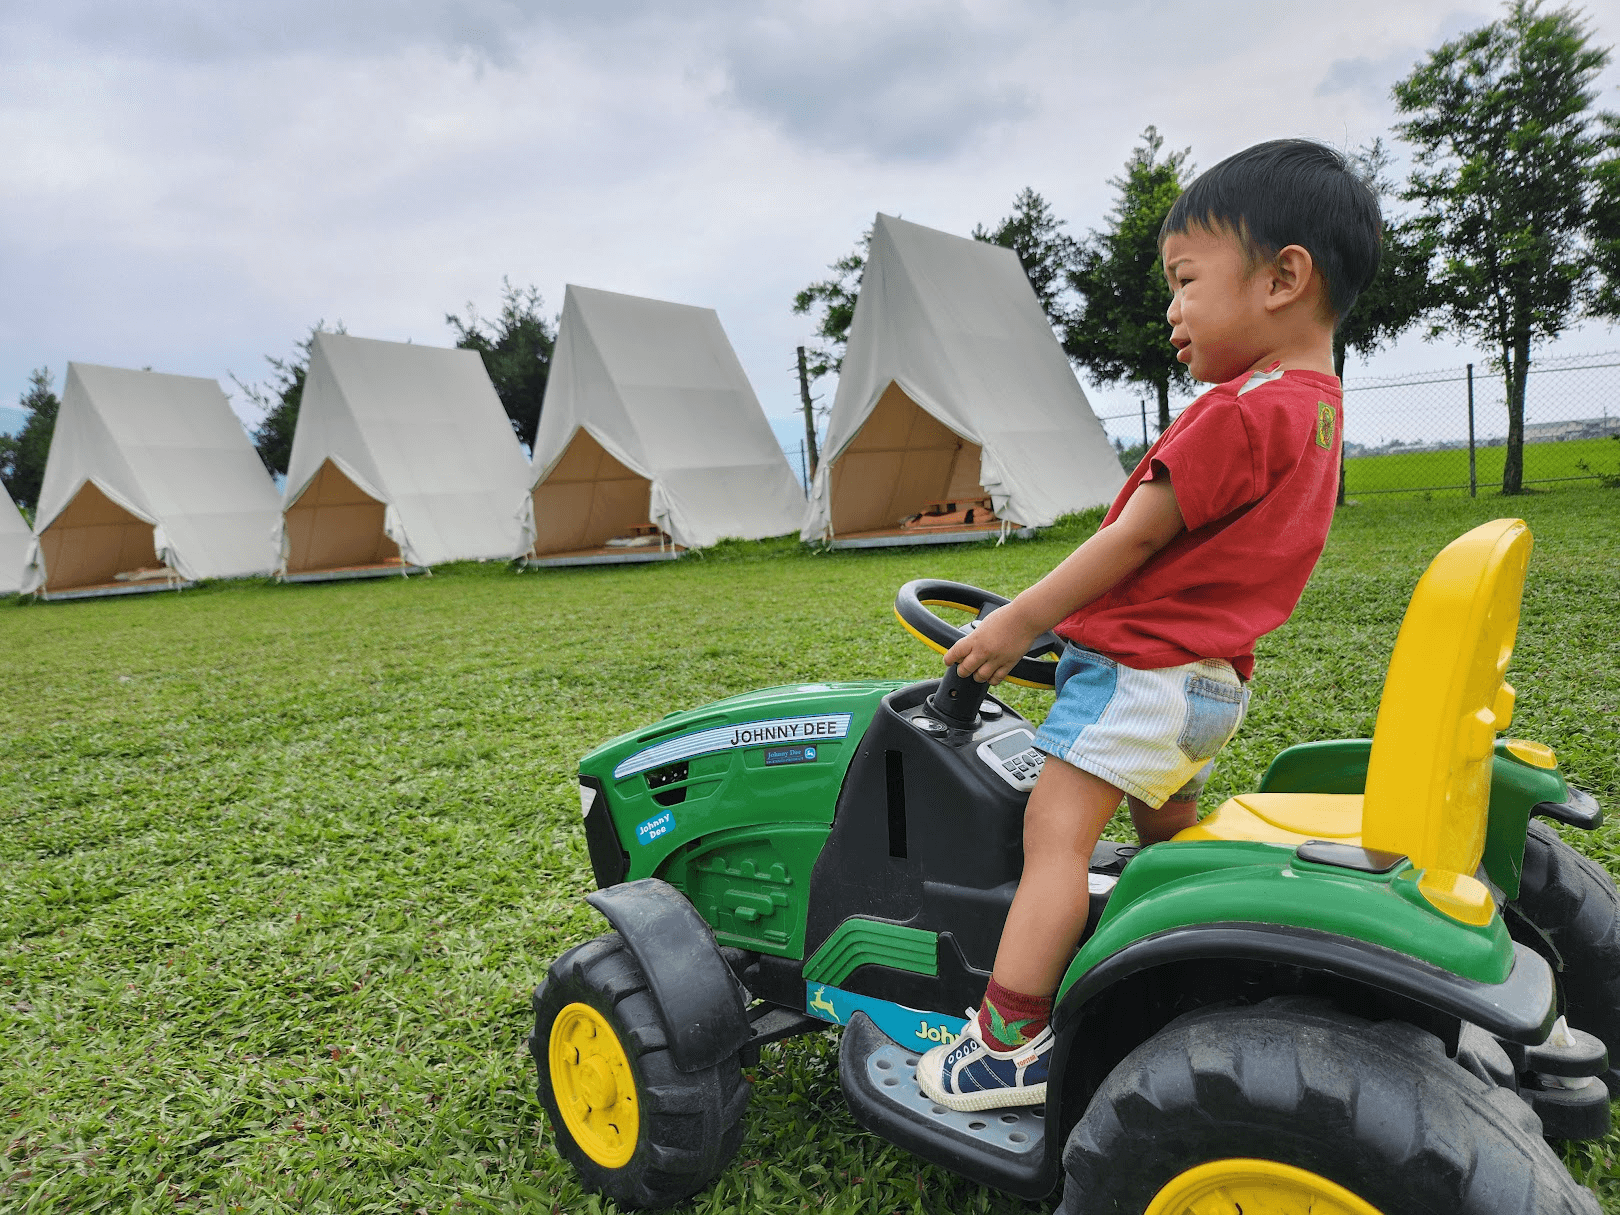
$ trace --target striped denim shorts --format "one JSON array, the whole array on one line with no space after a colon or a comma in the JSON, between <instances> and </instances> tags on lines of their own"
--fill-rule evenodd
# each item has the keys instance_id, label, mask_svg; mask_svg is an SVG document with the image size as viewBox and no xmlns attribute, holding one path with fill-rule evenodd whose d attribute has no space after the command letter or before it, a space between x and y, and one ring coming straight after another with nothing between
<instances>
[{"instance_id":1,"label":"striped denim shorts","mask_svg":"<svg viewBox=\"0 0 1620 1215\"><path fill-rule=\"evenodd\" d=\"M1066 648L1055 675L1056 701L1035 737L1035 746L1058 759L1101 778L1156 809L1169 799L1196 799L1210 773L1215 755L1234 736L1246 713L1250 693L1228 661L1211 658L1175 667L1139 670L1070 643Z\"/></svg>"}]
</instances>

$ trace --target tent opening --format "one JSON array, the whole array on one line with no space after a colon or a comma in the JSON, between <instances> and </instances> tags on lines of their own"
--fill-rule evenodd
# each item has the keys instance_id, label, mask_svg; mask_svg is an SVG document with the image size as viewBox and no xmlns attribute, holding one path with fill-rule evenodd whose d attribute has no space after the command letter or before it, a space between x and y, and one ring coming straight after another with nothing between
<instances>
[{"instance_id":1,"label":"tent opening","mask_svg":"<svg viewBox=\"0 0 1620 1215\"><path fill-rule=\"evenodd\" d=\"M832 532L838 536L901 528L916 516L938 516L941 521L966 522L967 511L975 511L973 525L995 523L995 516L976 502L989 496L978 481L982 447L964 439L919 406L892 380L858 433L830 469L829 495Z\"/></svg>"},{"instance_id":2,"label":"tent opening","mask_svg":"<svg viewBox=\"0 0 1620 1215\"><path fill-rule=\"evenodd\" d=\"M535 557L605 547L654 547L671 542L649 519L651 483L610 455L587 430L578 429L551 473L532 491L536 534L533 552Z\"/></svg>"},{"instance_id":3,"label":"tent opening","mask_svg":"<svg viewBox=\"0 0 1620 1215\"><path fill-rule=\"evenodd\" d=\"M398 546L384 531L386 505L363 491L329 459L324 461L311 482L284 514L287 543L287 574L294 574L402 564Z\"/></svg>"},{"instance_id":4,"label":"tent opening","mask_svg":"<svg viewBox=\"0 0 1620 1215\"><path fill-rule=\"evenodd\" d=\"M154 548L154 526L113 501L93 482L87 481L39 537L46 573L45 592L49 593L132 581L131 574L156 571L161 568Z\"/></svg>"}]
</instances>

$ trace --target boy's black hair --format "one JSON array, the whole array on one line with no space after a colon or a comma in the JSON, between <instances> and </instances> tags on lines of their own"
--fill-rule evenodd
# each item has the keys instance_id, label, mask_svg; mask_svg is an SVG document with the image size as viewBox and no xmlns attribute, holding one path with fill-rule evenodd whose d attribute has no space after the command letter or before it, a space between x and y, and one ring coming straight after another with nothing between
<instances>
[{"instance_id":1,"label":"boy's black hair","mask_svg":"<svg viewBox=\"0 0 1620 1215\"><path fill-rule=\"evenodd\" d=\"M1337 322L1345 316L1376 273L1381 257L1382 221L1378 197L1345 156L1324 144L1298 138L1266 141L1234 154L1198 176L1174 203L1160 230L1159 243L1196 225L1212 231L1231 230L1244 243L1252 261L1268 260L1287 245L1298 244L1308 251L1325 284L1329 305Z\"/></svg>"}]
</instances>

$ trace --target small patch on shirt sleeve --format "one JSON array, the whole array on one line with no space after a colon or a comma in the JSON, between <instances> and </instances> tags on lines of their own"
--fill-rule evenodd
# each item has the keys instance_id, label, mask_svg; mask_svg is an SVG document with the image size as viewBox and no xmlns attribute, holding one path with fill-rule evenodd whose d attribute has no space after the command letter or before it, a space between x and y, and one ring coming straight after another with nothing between
<instances>
[{"instance_id":1,"label":"small patch on shirt sleeve","mask_svg":"<svg viewBox=\"0 0 1620 1215\"><path fill-rule=\"evenodd\" d=\"M1335 428L1335 417L1333 407L1325 401L1318 401L1318 416L1316 430L1316 441L1319 446L1325 449L1331 449Z\"/></svg>"}]
</instances>

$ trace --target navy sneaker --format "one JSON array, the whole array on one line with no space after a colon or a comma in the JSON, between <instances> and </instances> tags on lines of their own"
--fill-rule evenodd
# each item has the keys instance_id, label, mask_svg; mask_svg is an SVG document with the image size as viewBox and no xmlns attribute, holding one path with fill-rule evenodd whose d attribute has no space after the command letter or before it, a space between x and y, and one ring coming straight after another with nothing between
<instances>
[{"instance_id":1,"label":"navy sneaker","mask_svg":"<svg viewBox=\"0 0 1620 1215\"><path fill-rule=\"evenodd\" d=\"M915 1074L920 1088L932 1101L958 1111L971 1112L996 1108L1043 1104L1046 1098L1049 1058L1054 1039L1050 1025L1028 1044L1005 1051L994 1048L983 1040L976 1010L970 1010L963 1034L955 1041L932 1048L920 1057Z\"/></svg>"}]
</instances>

